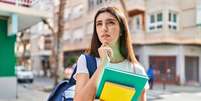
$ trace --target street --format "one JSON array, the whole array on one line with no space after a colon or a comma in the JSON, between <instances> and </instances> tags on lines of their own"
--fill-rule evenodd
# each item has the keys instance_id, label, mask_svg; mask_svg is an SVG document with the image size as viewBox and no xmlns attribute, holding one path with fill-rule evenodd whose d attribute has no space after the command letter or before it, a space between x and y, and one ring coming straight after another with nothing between
<instances>
[{"instance_id":1,"label":"street","mask_svg":"<svg viewBox=\"0 0 201 101\"><path fill-rule=\"evenodd\" d=\"M50 93L43 91L46 89L50 88L52 86L53 82L51 79L40 77L41 78L36 78L34 79L34 83L32 84L18 84L17 87L17 99L0 99L0 101L46 101L49 94Z\"/></svg>"},{"instance_id":2,"label":"street","mask_svg":"<svg viewBox=\"0 0 201 101\"><path fill-rule=\"evenodd\" d=\"M201 87L199 86L195 87L189 86L182 86L168 85L166 89L164 90L162 89L162 85L156 85L154 89L155 90L150 90L147 95L148 95L147 98L148 96L148 101L176 101L174 100L183 101L200 101L201 97Z\"/></svg>"},{"instance_id":3,"label":"street","mask_svg":"<svg viewBox=\"0 0 201 101\"><path fill-rule=\"evenodd\" d=\"M160 98L159 98L153 101L176 101L174 100L183 101L200 101L201 97L201 93L200 92L194 93L189 93L183 92L185 93L173 93L161 95Z\"/></svg>"},{"instance_id":4,"label":"street","mask_svg":"<svg viewBox=\"0 0 201 101\"><path fill-rule=\"evenodd\" d=\"M148 95L147 93L148 101L176 101L174 100L183 101L200 101L201 97L201 87L194 87L182 86L168 85L166 88L166 90L163 90L161 85L155 85L153 90L149 90ZM15 99L7 99L5 100L1 99L0 101L46 101L49 94L49 92L46 92L45 89L51 88L51 87L53 84L53 80L52 80L48 78L40 77L34 79L34 83L32 84L18 84L17 91L18 91L18 95L17 100Z\"/></svg>"}]
</instances>

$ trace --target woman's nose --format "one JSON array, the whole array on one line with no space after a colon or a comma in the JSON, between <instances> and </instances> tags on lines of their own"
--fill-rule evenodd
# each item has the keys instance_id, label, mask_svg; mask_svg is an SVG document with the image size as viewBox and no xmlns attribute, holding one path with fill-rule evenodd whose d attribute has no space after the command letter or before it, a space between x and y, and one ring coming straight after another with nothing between
<instances>
[{"instance_id":1,"label":"woman's nose","mask_svg":"<svg viewBox=\"0 0 201 101\"><path fill-rule=\"evenodd\" d=\"M105 33L106 32L108 31L107 25L105 24L103 24L102 29Z\"/></svg>"}]
</instances>

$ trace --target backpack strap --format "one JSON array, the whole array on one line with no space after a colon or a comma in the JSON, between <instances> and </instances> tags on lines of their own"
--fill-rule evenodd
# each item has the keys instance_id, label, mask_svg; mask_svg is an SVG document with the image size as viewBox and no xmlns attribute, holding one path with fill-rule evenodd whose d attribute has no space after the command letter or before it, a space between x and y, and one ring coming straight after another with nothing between
<instances>
[{"instance_id":1,"label":"backpack strap","mask_svg":"<svg viewBox=\"0 0 201 101\"><path fill-rule=\"evenodd\" d=\"M89 73L89 78L91 78L91 77L97 68L97 65L96 58L90 55L86 54L85 55L86 62L87 66L87 69ZM69 82L75 84L76 84L76 81L73 77L75 74L77 70L77 65L76 65L70 78Z\"/></svg>"},{"instance_id":2,"label":"backpack strap","mask_svg":"<svg viewBox=\"0 0 201 101\"><path fill-rule=\"evenodd\" d=\"M65 89L68 88L69 86L65 86L68 85L68 80L64 80L60 82L56 85L50 94L47 101L53 101L53 99L57 99L60 98L60 97L57 96L61 96L61 95L57 95L64 91ZM57 97L57 98L56 98Z\"/></svg>"},{"instance_id":3,"label":"backpack strap","mask_svg":"<svg viewBox=\"0 0 201 101\"><path fill-rule=\"evenodd\" d=\"M71 76L69 80L70 83L75 84L76 84L76 81L73 77L75 74L77 70L77 63L76 65Z\"/></svg>"},{"instance_id":4,"label":"backpack strap","mask_svg":"<svg viewBox=\"0 0 201 101\"><path fill-rule=\"evenodd\" d=\"M87 68L89 73L89 77L90 79L92 75L93 75L97 68L97 65L96 58L90 55L86 54L85 53L86 62L87 64Z\"/></svg>"}]
</instances>

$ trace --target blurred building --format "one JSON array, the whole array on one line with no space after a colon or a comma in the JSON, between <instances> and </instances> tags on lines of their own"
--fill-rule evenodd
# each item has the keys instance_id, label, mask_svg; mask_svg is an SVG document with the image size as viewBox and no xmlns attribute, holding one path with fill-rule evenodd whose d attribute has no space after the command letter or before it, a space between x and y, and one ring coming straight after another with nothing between
<instances>
[{"instance_id":1,"label":"blurred building","mask_svg":"<svg viewBox=\"0 0 201 101\"><path fill-rule=\"evenodd\" d=\"M30 31L30 42L31 46L30 51L31 51L31 55L30 60L31 58L31 64L30 64L35 75L38 76L45 76L50 75L50 71L49 73L50 67L50 63L49 59L51 55L52 39L53 39L52 34L52 33L49 29L47 25L46 25L42 22L39 23L33 26L29 29ZM55 17L54 12L53 14L54 10L55 1L59 1L57 0L41 0L38 4L34 5L34 9L35 8L46 11L50 13L50 17L47 19L51 26L54 26L53 17Z\"/></svg>"},{"instance_id":2,"label":"blurred building","mask_svg":"<svg viewBox=\"0 0 201 101\"><path fill-rule=\"evenodd\" d=\"M30 53L31 53L29 57L30 63L29 65L33 71L35 76L52 76L51 74L53 73L52 68L53 67L50 60L50 56L52 55L53 42L53 34L50 30L47 25L42 22L39 23L33 26L26 31L28 33L22 38L28 38L30 46ZM58 10L59 0L42 0L33 6L33 8L38 8L36 9L43 10L49 12L50 17L47 19L46 19L50 25L56 32L57 30L57 24ZM62 70L59 71L63 71L63 69L62 68L58 68ZM59 63L60 65L63 63ZM60 67L62 67L61 65Z\"/></svg>"},{"instance_id":3,"label":"blurred building","mask_svg":"<svg viewBox=\"0 0 201 101\"><path fill-rule=\"evenodd\" d=\"M1 46L0 53L0 97L1 99L10 98L16 98L17 96L17 83L15 70L16 60L16 55L17 57L23 55L20 53L14 53L17 52L17 49L22 50L26 50L22 48L23 47L19 48L15 47L16 41L16 33L23 31L29 27L41 21L41 18L45 18L49 17L47 12L37 10L32 8L33 5L37 4L40 0L0 0L0 48ZM27 50L28 50L30 45L26 44L30 42L26 41L24 41ZM26 55L30 54L27 52L25 52L25 56Z\"/></svg>"},{"instance_id":4,"label":"blurred building","mask_svg":"<svg viewBox=\"0 0 201 101\"><path fill-rule=\"evenodd\" d=\"M200 85L201 83L201 42L201 30L200 26L201 22L200 15L201 17L201 4L200 0L124 0L126 5L127 10L129 15L129 23L130 29L132 36L134 49L137 57L144 67L147 68L152 65L156 72L156 82L160 83L164 81L171 84L191 84ZM102 7L109 6L113 5L121 8L119 0L68 0L65 12L65 31L63 37L63 44L64 64L70 55L75 54L79 54L90 46L90 42L93 31L93 23L94 15L97 10Z\"/></svg>"}]
</instances>

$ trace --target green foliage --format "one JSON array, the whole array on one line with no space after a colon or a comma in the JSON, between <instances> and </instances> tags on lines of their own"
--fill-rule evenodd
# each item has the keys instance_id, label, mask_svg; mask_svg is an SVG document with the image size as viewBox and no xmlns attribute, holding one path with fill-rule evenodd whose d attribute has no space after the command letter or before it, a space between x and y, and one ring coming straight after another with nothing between
<instances>
[{"instance_id":1,"label":"green foliage","mask_svg":"<svg viewBox=\"0 0 201 101\"><path fill-rule=\"evenodd\" d=\"M75 62L76 64L77 58L77 56L69 56L67 60L67 67L69 67L73 65Z\"/></svg>"}]
</instances>

